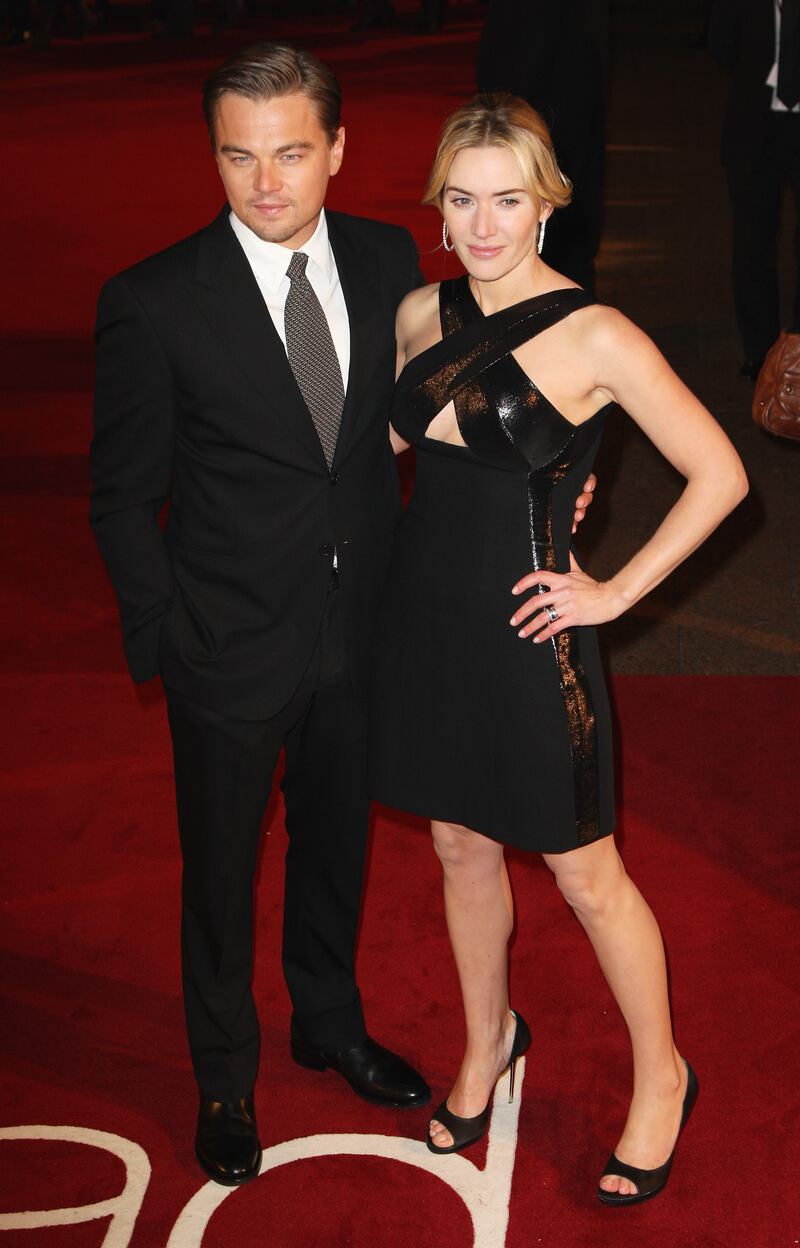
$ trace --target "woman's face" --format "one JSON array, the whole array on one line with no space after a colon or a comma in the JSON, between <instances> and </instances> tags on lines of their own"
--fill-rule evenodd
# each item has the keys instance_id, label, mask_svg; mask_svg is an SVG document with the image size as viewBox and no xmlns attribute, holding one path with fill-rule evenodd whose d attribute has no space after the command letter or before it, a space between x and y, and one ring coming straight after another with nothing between
<instances>
[{"instance_id":1,"label":"woman's face","mask_svg":"<svg viewBox=\"0 0 800 1248\"><path fill-rule=\"evenodd\" d=\"M535 256L540 218L548 216L552 208L523 186L523 178L519 164L511 152L502 147L486 146L462 149L453 160L448 173L442 204L444 219L459 257L470 274L481 281L493 281L505 276L531 255Z\"/></svg>"}]
</instances>

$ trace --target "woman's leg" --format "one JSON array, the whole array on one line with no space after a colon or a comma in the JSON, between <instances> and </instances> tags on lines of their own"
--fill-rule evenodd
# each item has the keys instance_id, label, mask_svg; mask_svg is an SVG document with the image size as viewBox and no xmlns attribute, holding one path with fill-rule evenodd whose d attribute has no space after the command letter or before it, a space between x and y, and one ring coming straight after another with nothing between
<instances>
[{"instance_id":1,"label":"woman's leg","mask_svg":"<svg viewBox=\"0 0 800 1248\"><path fill-rule=\"evenodd\" d=\"M628 1027L632 1043L634 1071L633 1098L624 1131L615 1152L621 1161L647 1170L665 1163L677 1139L686 1081L686 1068L674 1044L668 997L666 965L661 935L652 912L626 872L611 836L561 855L543 856L556 877L558 887L586 930L607 980ZM600 1184L606 1191L633 1194L637 1186L623 1177L606 1176Z\"/></svg>"},{"instance_id":2,"label":"woman's leg","mask_svg":"<svg viewBox=\"0 0 800 1248\"><path fill-rule=\"evenodd\" d=\"M468 1044L457 1079L446 1101L452 1113L469 1118L481 1112L491 1096L492 1088L508 1060L514 1033L514 1020L509 1013L507 983L507 945L513 922L513 904L501 845L474 831L450 823L432 822L434 846L443 867L446 917L463 997ZM434 1120L430 1130L433 1142L444 1148L453 1143L450 1133Z\"/></svg>"}]
</instances>

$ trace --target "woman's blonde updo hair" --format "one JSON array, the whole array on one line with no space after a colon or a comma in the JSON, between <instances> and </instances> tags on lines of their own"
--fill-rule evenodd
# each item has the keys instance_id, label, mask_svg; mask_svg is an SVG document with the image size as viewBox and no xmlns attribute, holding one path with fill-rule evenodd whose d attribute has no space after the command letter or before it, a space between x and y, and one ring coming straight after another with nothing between
<instances>
[{"instance_id":1,"label":"woman's blonde updo hair","mask_svg":"<svg viewBox=\"0 0 800 1248\"><path fill-rule=\"evenodd\" d=\"M525 188L557 209L570 203L572 183L559 169L548 128L541 116L523 100L505 92L479 93L455 112L445 121L423 202L441 208L449 170L455 156L463 149L490 146L506 148L516 159L522 172Z\"/></svg>"}]
</instances>

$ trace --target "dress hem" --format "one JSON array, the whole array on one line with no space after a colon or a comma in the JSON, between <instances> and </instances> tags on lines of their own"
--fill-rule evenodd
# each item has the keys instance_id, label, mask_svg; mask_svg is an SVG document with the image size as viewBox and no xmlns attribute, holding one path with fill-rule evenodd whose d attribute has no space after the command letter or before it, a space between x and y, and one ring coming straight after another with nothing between
<instances>
[{"instance_id":1,"label":"dress hem","mask_svg":"<svg viewBox=\"0 0 800 1248\"><path fill-rule=\"evenodd\" d=\"M597 835L586 841L580 842L576 840L574 844L555 848L542 848L512 837L506 834L501 836L483 827L476 826L472 823L445 814L431 814L429 810L424 810L411 806L407 803L401 804L380 796L370 789L369 796L370 801L416 817L435 821L455 824L469 829L510 848L532 853L553 855L565 853L588 846L613 834L616 829L617 821L614 815L609 826L606 830L599 821L600 830Z\"/></svg>"}]
</instances>

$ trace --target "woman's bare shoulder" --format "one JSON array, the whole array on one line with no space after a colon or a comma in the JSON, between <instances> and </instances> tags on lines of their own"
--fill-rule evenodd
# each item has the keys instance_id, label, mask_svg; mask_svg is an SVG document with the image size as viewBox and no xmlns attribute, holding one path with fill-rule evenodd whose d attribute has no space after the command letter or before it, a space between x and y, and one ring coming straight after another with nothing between
<instances>
[{"instance_id":1,"label":"woman's bare shoulder","mask_svg":"<svg viewBox=\"0 0 800 1248\"><path fill-rule=\"evenodd\" d=\"M406 295L399 305L397 313L397 332L398 340L406 342L418 336L432 316L438 316L438 295L440 283L434 283L413 290Z\"/></svg>"},{"instance_id":2,"label":"woman's bare shoulder","mask_svg":"<svg viewBox=\"0 0 800 1248\"><path fill-rule=\"evenodd\" d=\"M626 316L616 308L602 303L592 303L578 311L572 319L576 329L583 339L585 345L601 350L616 349L625 346L630 346L636 339L646 339L646 335Z\"/></svg>"},{"instance_id":3,"label":"woman's bare shoulder","mask_svg":"<svg viewBox=\"0 0 800 1248\"><path fill-rule=\"evenodd\" d=\"M653 386L674 376L667 361L648 334L618 309L602 304L594 304L578 311L573 318L575 336L572 343L576 357L581 359L594 378L597 386L607 389L613 398L624 407L630 395L632 383Z\"/></svg>"}]
</instances>

